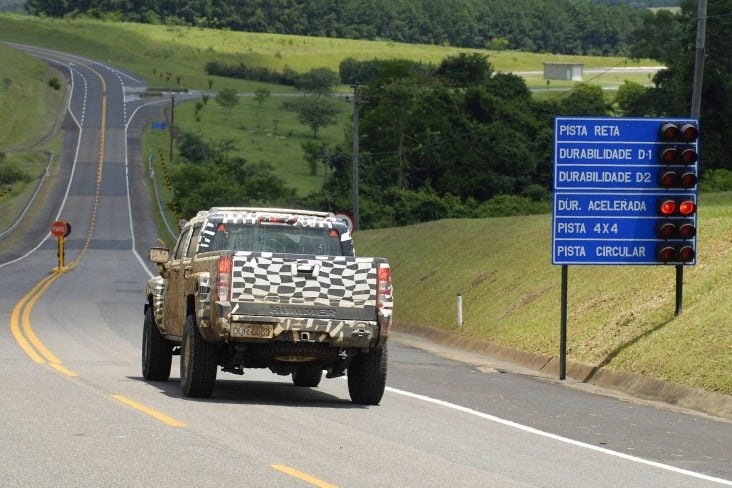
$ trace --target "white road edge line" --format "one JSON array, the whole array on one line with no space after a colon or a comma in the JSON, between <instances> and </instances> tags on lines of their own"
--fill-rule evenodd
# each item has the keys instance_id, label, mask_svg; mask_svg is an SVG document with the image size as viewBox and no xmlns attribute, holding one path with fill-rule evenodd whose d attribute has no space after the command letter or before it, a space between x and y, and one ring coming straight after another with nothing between
<instances>
[{"instance_id":1,"label":"white road edge line","mask_svg":"<svg viewBox=\"0 0 732 488\"><path fill-rule=\"evenodd\" d=\"M154 275L150 270L145 262L136 250L136 244L133 219L132 214L130 189L129 172L128 145L128 129L138 111L146 106L163 103L167 103L167 100L160 100L156 101L150 102L141 105L136 108L131 115L124 129L124 142L126 185L128 208L128 212L132 245L131 251L151 279Z\"/></svg>"},{"instance_id":2,"label":"white road edge line","mask_svg":"<svg viewBox=\"0 0 732 488\"><path fill-rule=\"evenodd\" d=\"M707 475L630 455L604 448L571 439L536 429L513 421L507 420L466 407L445 401L391 387L386 387L386 391L437 405L471 415L532 434L537 435L557 441L609 455L630 461L651 466L668 471L732 487L732 481Z\"/></svg>"}]
</instances>

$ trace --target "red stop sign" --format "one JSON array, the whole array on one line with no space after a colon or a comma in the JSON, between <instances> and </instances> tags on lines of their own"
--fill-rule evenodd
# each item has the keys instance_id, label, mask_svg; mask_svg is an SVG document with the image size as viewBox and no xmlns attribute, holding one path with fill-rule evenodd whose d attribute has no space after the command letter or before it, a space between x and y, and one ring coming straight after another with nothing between
<instances>
[{"instance_id":1,"label":"red stop sign","mask_svg":"<svg viewBox=\"0 0 732 488\"><path fill-rule=\"evenodd\" d=\"M51 226L51 231L52 235L58 238L65 236L67 232L67 223L63 221L54 221Z\"/></svg>"}]
</instances>

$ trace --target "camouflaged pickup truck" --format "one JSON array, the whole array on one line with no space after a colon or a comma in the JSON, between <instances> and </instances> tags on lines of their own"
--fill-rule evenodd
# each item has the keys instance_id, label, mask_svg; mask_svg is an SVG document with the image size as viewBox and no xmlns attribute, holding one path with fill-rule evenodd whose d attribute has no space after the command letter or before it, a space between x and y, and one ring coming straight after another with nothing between
<instances>
[{"instance_id":1,"label":"camouflaged pickup truck","mask_svg":"<svg viewBox=\"0 0 732 488\"><path fill-rule=\"evenodd\" d=\"M200 212L184 225L174 249L154 248L150 250L150 260L158 265L159 275L149 280L145 292L142 362L143 375L146 380L167 381L170 375L172 355L180 354L180 382L183 394L189 397L206 397L212 394L218 370L242 375L245 368L268 368L278 375L291 375L296 386L317 387L325 370L329 379L347 374L349 394L354 403L378 404L384 393L387 369L387 340L392 317L392 290L389 263L383 258L356 257L347 222L330 213L283 209L233 208L213 208Z\"/></svg>"}]
</instances>

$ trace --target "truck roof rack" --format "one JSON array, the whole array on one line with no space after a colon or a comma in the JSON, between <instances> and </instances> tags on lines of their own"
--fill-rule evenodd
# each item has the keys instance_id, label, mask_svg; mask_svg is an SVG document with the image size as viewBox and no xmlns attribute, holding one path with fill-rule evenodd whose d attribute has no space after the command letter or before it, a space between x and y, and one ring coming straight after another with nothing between
<instances>
[{"instance_id":1,"label":"truck roof rack","mask_svg":"<svg viewBox=\"0 0 732 488\"><path fill-rule=\"evenodd\" d=\"M298 209L270 208L258 207L212 207L208 212L212 213L221 212L231 212L254 213L276 213L296 215L304 215L315 216L323 218L334 217L334 213L328 212L317 211Z\"/></svg>"}]
</instances>

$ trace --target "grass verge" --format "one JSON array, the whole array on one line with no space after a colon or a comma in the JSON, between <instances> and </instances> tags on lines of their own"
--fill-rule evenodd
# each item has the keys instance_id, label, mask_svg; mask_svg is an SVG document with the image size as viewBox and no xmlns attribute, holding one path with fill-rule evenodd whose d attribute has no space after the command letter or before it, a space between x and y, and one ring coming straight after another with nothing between
<instances>
[{"instance_id":1,"label":"grass verge","mask_svg":"<svg viewBox=\"0 0 732 488\"><path fill-rule=\"evenodd\" d=\"M386 256L392 264L396 299L395 318L400 321L432 325L469 337L490 340L500 344L549 355L557 355L559 346L560 267L551 265L551 215L536 216L467 220L444 220L407 227L358 232L355 237L358 254ZM686 268L683 314L674 317L674 268L669 266L572 266L569 271L569 319L568 358L573 360L728 394L732 394L732 322L728 318L732 312L732 304L727 298L732 290L732 193L702 194L700 199L698 265ZM459 330L455 325L455 301L458 292L462 292L464 324Z\"/></svg>"}]
</instances>

